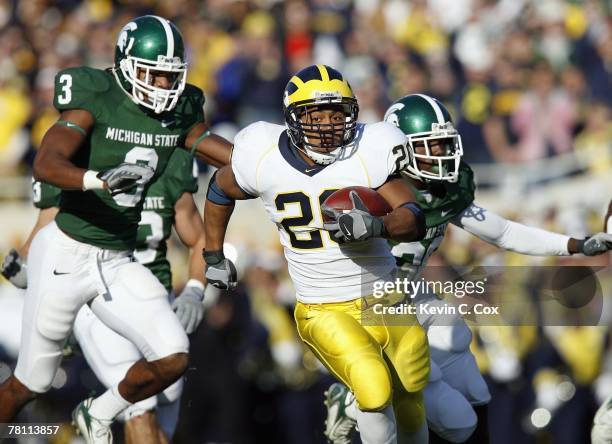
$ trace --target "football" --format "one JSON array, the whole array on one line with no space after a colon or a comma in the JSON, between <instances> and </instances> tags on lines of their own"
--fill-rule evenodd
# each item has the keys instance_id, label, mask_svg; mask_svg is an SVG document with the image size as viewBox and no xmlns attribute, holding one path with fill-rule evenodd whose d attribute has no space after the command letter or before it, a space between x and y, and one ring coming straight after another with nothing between
<instances>
[{"instance_id":1,"label":"football","mask_svg":"<svg viewBox=\"0 0 612 444\"><path fill-rule=\"evenodd\" d=\"M351 191L355 191L368 209L370 214L377 216L383 216L391 212L392 208L382 196L376 191L367 187L357 186L351 186L336 191L326 198L323 205L343 212L351 210L353 207L349 194ZM324 214L324 222L330 222L329 217Z\"/></svg>"}]
</instances>

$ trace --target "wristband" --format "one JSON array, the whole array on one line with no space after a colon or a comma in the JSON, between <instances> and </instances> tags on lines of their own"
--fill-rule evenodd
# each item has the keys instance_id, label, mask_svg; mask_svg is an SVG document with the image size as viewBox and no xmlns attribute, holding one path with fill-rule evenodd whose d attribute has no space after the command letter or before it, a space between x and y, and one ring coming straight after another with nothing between
<instances>
[{"instance_id":1,"label":"wristband","mask_svg":"<svg viewBox=\"0 0 612 444\"><path fill-rule=\"evenodd\" d=\"M204 285L201 281L197 279L192 278L190 279L189 279L185 285L185 287L192 287L197 288L203 291L204 291Z\"/></svg>"},{"instance_id":2,"label":"wristband","mask_svg":"<svg viewBox=\"0 0 612 444\"><path fill-rule=\"evenodd\" d=\"M97 177L99 173L93 170L87 170L83 177L83 181L82 190L84 191L98 189L104 189L104 181Z\"/></svg>"},{"instance_id":3,"label":"wristband","mask_svg":"<svg viewBox=\"0 0 612 444\"><path fill-rule=\"evenodd\" d=\"M576 239L577 243L576 245L578 252L579 253L584 254L584 246L585 242L591 237L587 237L584 239Z\"/></svg>"},{"instance_id":4,"label":"wristband","mask_svg":"<svg viewBox=\"0 0 612 444\"><path fill-rule=\"evenodd\" d=\"M203 256L205 261L207 265L214 266L224 261L225 257L222 250L210 251L203 250Z\"/></svg>"}]
</instances>

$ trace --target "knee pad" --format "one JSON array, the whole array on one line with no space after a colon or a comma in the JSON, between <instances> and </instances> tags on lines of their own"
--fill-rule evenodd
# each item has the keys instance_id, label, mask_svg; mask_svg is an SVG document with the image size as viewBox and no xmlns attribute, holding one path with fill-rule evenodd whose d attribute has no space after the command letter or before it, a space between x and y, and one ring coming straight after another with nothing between
<instances>
[{"instance_id":1,"label":"knee pad","mask_svg":"<svg viewBox=\"0 0 612 444\"><path fill-rule=\"evenodd\" d=\"M183 389L184 383L182 377L161 392L157 395L158 405L166 404L170 404L180 399Z\"/></svg>"},{"instance_id":2,"label":"knee pad","mask_svg":"<svg viewBox=\"0 0 612 444\"><path fill-rule=\"evenodd\" d=\"M379 411L384 409L391 401L392 391L391 377L388 369L383 361L378 359L370 359L366 358L354 363L351 367L349 374L349 386L352 390L357 401L360 410L365 411Z\"/></svg>"},{"instance_id":3,"label":"knee pad","mask_svg":"<svg viewBox=\"0 0 612 444\"><path fill-rule=\"evenodd\" d=\"M18 364L14 372L15 377L32 392L37 393L45 393L50 389L57 370L62 357L61 351L58 352L35 356L27 366Z\"/></svg>"},{"instance_id":4,"label":"knee pad","mask_svg":"<svg viewBox=\"0 0 612 444\"><path fill-rule=\"evenodd\" d=\"M447 361L447 364L440 366L443 376L443 380L459 392L473 405L482 405L486 404L490 401L491 396L486 383L480 372L473 355L468 351L454 355L453 359Z\"/></svg>"},{"instance_id":5,"label":"knee pad","mask_svg":"<svg viewBox=\"0 0 612 444\"><path fill-rule=\"evenodd\" d=\"M445 440L455 443L460 443L465 441L469 438L476 428L477 424L477 416L472 406L464 396L456 390L441 380L428 384L424 392L427 420L429 428L437 435Z\"/></svg>"},{"instance_id":6,"label":"knee pad","mask_svg":"<svg viewBox=\"0 0 612 444\"><path fill-rule=\"evenodd\" d=\"M427 341L427 337L424 330L420 327L410 327L399 343L394 361L394 367L405 390L411 393L419 392L424 389L428 381L430 369L430 360Z\"/></svg>"},{"instance_id":7,"label":"knee pad","mask_svg":"<svg viewBox=\"0 0 612 444\"><path fill-rule=\"evenodd\" d=\"M426 417L425 407L422 392L413 393L409 393L401 389L397 389L393 397L393 406L399 433L412 434L418 431L425 421Z\"/></svg>"},{"instance_id":8,"label":"knee pad","mask_svg":"<svg viewBox=\"0 0 612 444\"><path fill-rule=\"evenodd\" d=\"M152 396L131 405L124 410L117 418L122 422L126 422L133 418L140 416L156 408L157 404L156 396Z\"/></svg>"}]
</instances>

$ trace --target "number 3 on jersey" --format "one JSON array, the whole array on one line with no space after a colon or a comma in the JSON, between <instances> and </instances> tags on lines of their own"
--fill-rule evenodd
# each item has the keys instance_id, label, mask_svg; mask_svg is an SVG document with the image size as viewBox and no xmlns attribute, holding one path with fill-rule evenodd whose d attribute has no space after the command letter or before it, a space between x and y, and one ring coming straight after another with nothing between
<instances>
[{"instance_id":1,"label":"number 3 on jersey","mask_svg":"<svg viewBox=\"0 0 612 444\"><path fill-rule=\"evenodd\" d=\"M146 242L149 247L145 250L140 250L134 251L134 255L140 264L147 264L155 260L157 253L157 249L161 240L162 240L164 236L163 217L154 211L143 211L141 214L141 219L138 226L150 226L151 234L146 235Z\"/></svg>"},{"instance_id":2,"label":"number 3 on jersey","mask_svg":"<svg viewBox=\"0 0 612 444\"><path fill-rule=\"evenodd\" d=\"M72 99L72 76L69 74L62 74L59 79L59 82L62 86L62 91L58 98L58 104L65 105L70 103Z\"/></svg>"},{"instance_id":3,"label":"number 3 on jersey","mask_svg":"<svg viewBox=\"0 0 612 444\"><path fill-rule=\"evenodd\" d=\"M288 206L294 204L298 204L300 209L301 216L285 217L280 223L289 236L292 247L298 249L314 249L323 247L323 240L321 230L313 229L308 225L313 221L314 216L312 208L311 198L303 192L299 191L298 192L282 193L276 196L275 201L276 210L283 212L287 211ZM330 189L322 192L318 197L319 208L328 196L338 190L334 189ZM333 242L338 243L332 236L328 236Z\"/></svg>"},{"instance_id":4,"label":"number 3 on jersey","mask_svg":"<svg viewBox=\"0 0 612 444\"><path fill-rule=\"evenodd\" d=\"M155 170L158 163L158 156L154 149L142 147L134 147L126 153L124 162L136 164L146 164ZM134 207L141 201L143 192L146 184L142 180L138 180L138 184L133 193L123 193L113 196L113 198L118 205L125 207Z\"/></svg>"}]
</instances>

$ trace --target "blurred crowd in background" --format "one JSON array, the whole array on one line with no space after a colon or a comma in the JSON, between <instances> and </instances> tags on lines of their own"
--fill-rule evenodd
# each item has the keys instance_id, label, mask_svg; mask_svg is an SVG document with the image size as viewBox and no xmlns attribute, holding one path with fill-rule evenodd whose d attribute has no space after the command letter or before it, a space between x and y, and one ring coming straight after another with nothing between
<instances>
[{"instance_id":1,"label":"blurred crowd in background","mask_svg":"<svg viewBox=\"0 0 612 444\"><path fill-rule=\"evenodd\" d=\"M188 80L204 90L207 97L207 117L211 124L226 124L236 130L256 120L282 121L281 94L291 74L312 63L326 63L346 74L360 103L360 120L368 122L380 120L389 103L408 93L425 92L442 100L452 110L466 146L466 160L476 163L512 163L530 161L576 150L597 151L598 161L590 166L598 172L609 173L612 160L609 149L612 96L612 1L606 0L291 0L282 2L274 0L158 0L115 1L109 0L1 0L0 5L0 106L4 117L0 123L0 170L4 175L26 172L43 134L56 117L52 104L54 74L61 68L82 65L104 68L112 65L117 31L134 16L153 13L168 17L180 27L186 41L190 68Z\"/></svg>"},{"instance_id":2,"label":"blurred crowd in background","mask_svg":"<svg viewBox=\"0 0 612 444\"><path fill-rule=\"evenodd\" d=\"M283 123L282 92L291 74L312 63L324 63L339 69L349 80L359 100L361 122L379 121L391 101L410 93L426 93L441 99L450 109L463 139L465 159L473 165L481 188L477 198L511 218L580 237L600 230L612 187L612 0L204 0L88 0L0 0L0 177L29 180L32 162L43 135L59 116L52 106L55 74L64 67L86 65L104 69L112 65L117 33L131 18L153 12L174 21L185 36L189 63L188 81L205 90L207 119L216 131L230 139L240 128L259 119ZM192 339L192 355L176 442L293 443L323 443L323 391L332 380L297 338L291 313L294 298L281 252L276 244L260 245L250 231L232 237L241 255L242 285L233 293L208 297L206 320ZM609 327L485 327L475 334L474 349L493 393L490 415L492 443L587 443L589 425L599 399L612 391ZM450 231L432 265L607 265L609 260L535 259L501 252L456 229ZM78 355L66 361L49 396L35 402L26 413L27 420L66 421L72 408L90 391L101 388ZM0 361L13 364L18 346L19 293L6 282L0 284ZM175 240L171 246L178 290L184 281L184 252ZM28 196L6 198L6 187L0 187L0 208L17 204L30 207ZM601 284L609 300L612 278L604 273ZM70 442L72 434L67 427L56 442ZM23 240L11 235L1 246L7 248ZM204 165L199 203L206 180Z\"/></svg>"}]
</instances>

